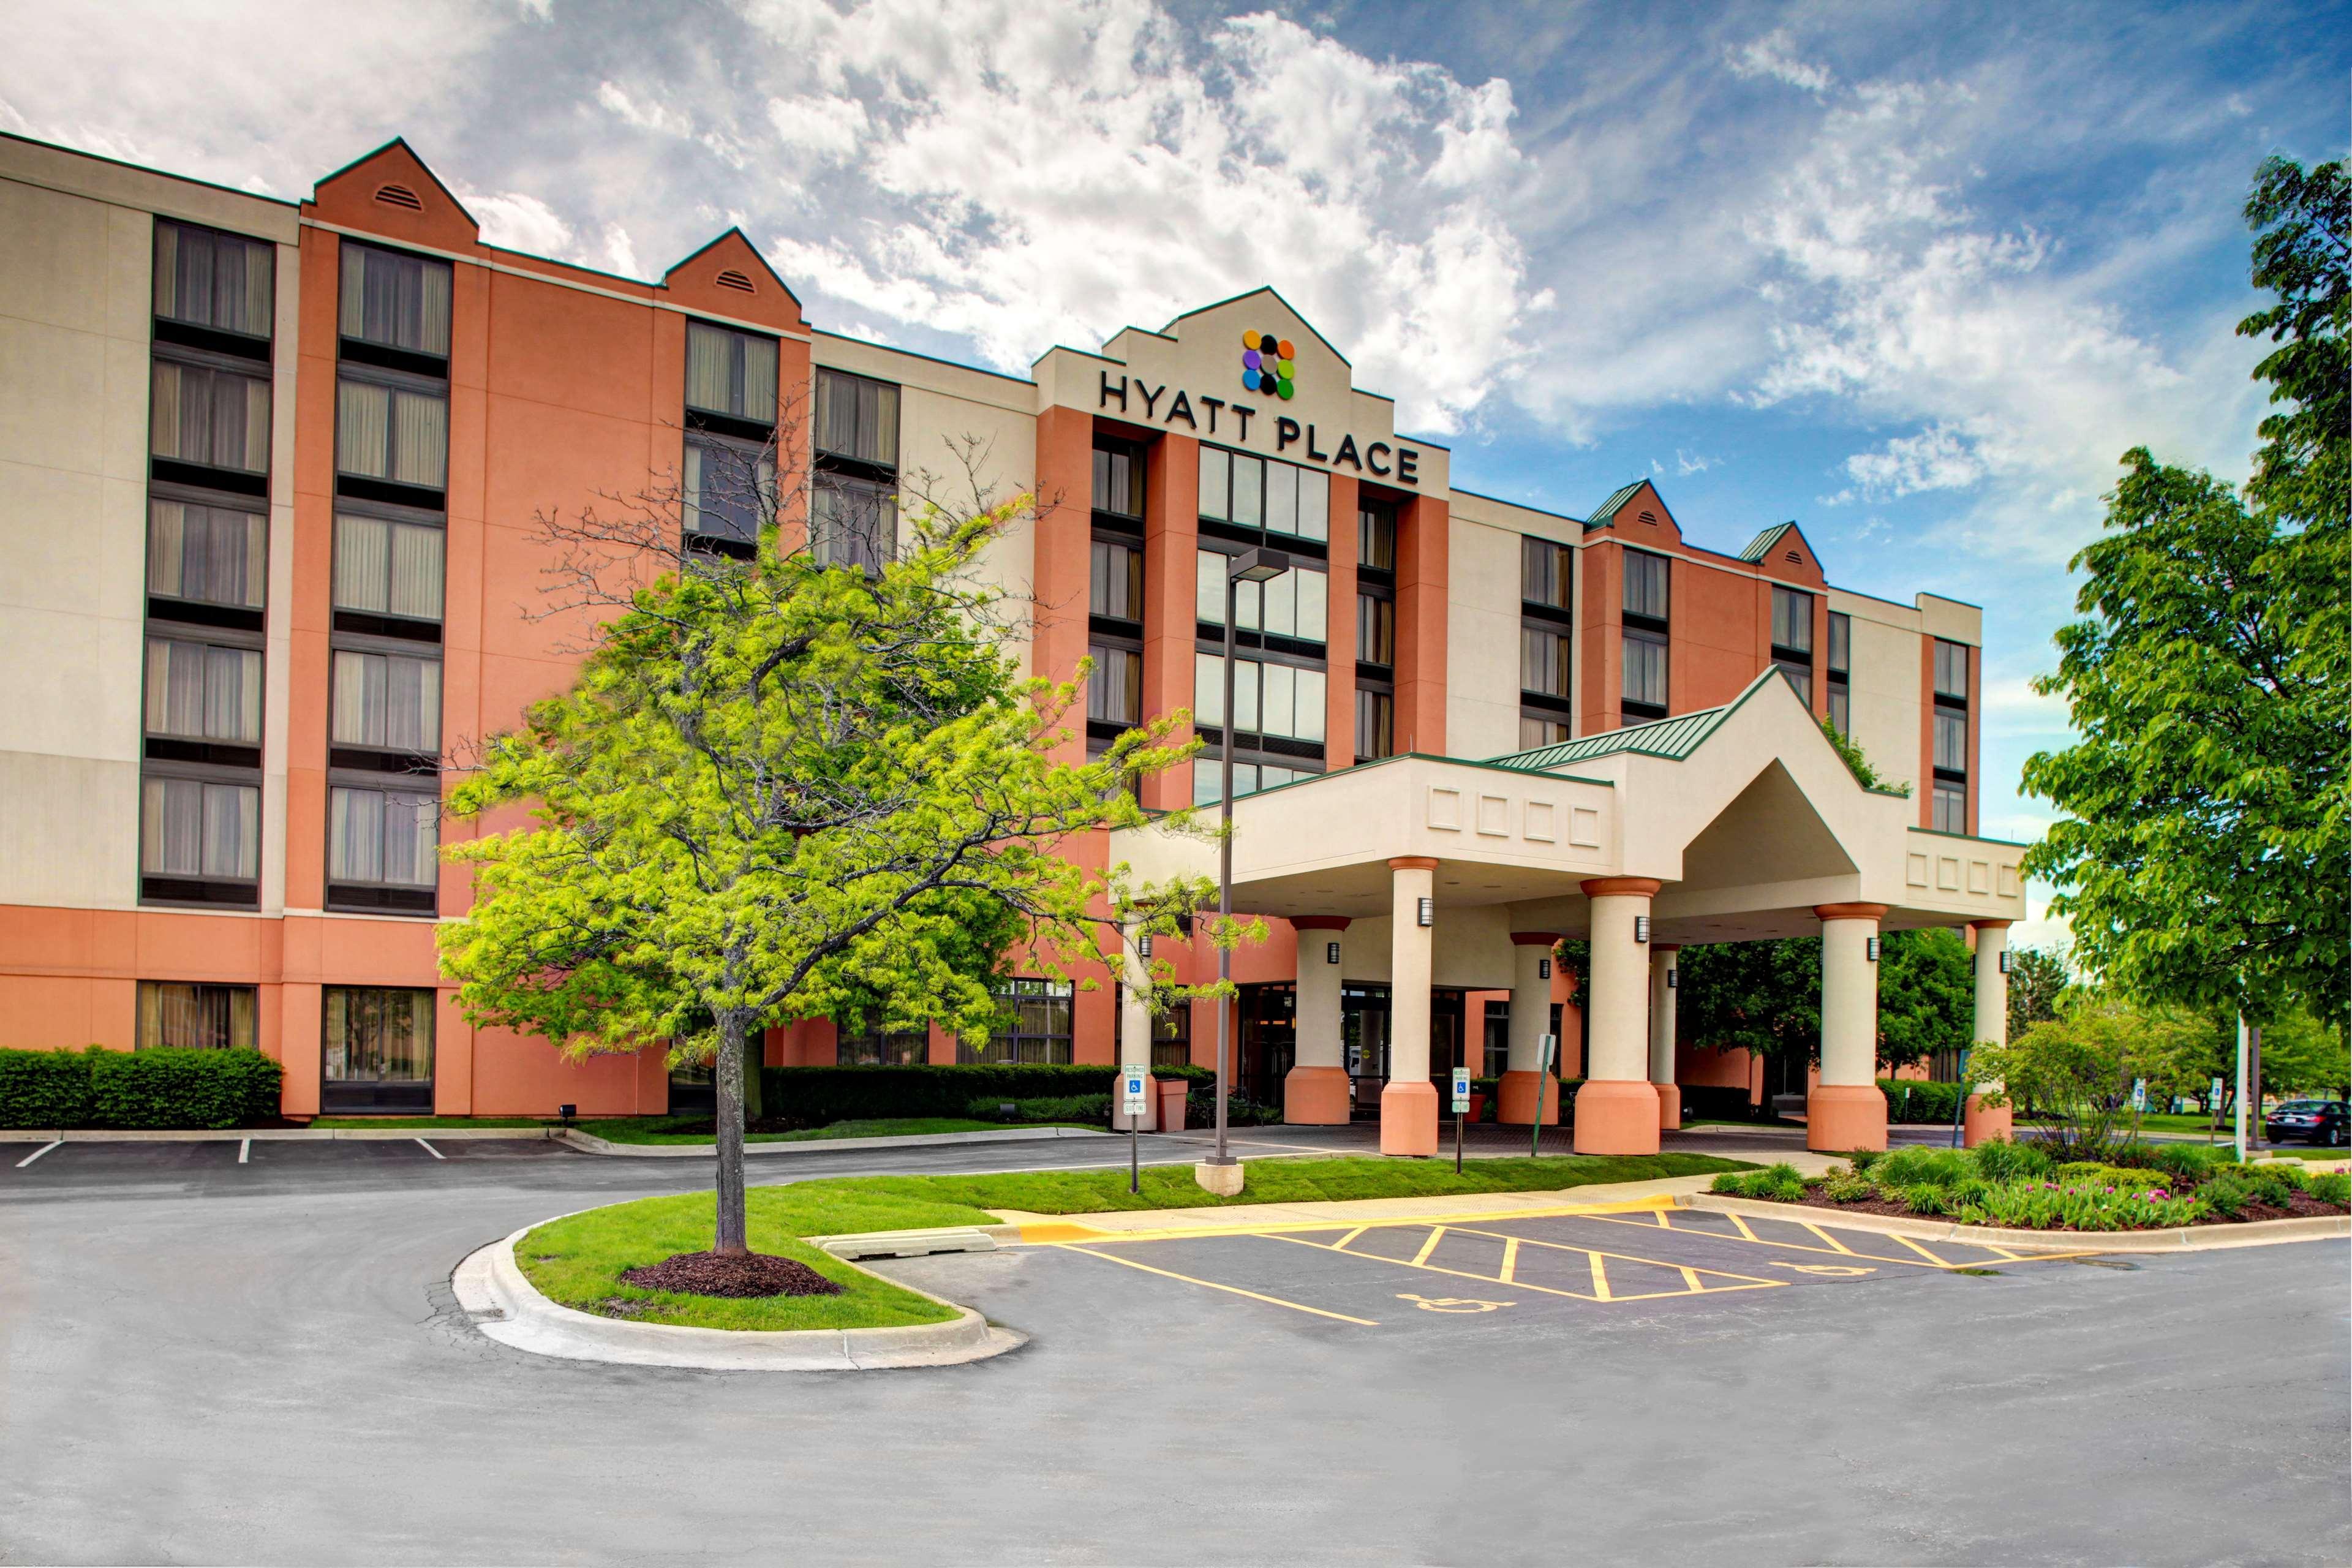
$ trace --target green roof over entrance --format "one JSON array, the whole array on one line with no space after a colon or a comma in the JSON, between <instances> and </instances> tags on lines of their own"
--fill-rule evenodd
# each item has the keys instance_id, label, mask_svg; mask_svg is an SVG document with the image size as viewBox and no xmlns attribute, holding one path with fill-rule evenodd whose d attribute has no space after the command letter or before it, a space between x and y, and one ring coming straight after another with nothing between
<instances>
[{"instance_id":1,"label":"green roof over entrance","mask_svg":"<svg viewBox=\"0 0 2352 1568\"><path fill-rule=\"evenodd\" d=\"M1548 772L1567 764L1625 752L1675 760L1685 760L1738 704L1729 704L1564 742L1527 752L1491 758L1490 764L1531 772Z\"/></svg>"}]
</instances>

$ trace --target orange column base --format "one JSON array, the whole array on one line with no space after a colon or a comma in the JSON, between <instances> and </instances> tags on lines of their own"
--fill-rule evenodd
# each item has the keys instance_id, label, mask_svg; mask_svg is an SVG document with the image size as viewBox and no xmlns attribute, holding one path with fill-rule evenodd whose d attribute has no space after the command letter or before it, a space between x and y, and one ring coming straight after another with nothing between
<instances>
[{"instance_id":1,"label":"orange column base","mask_svg":"<svg viewBox=\"0 0 2352 1568\"><path fill-rule=\"evenodd\" d=\"M1645 1080L1588 1080L1577 1092L1573 1120L1575 1152L1580 1154L1656 1154L1660 1148L1659 1100L1654 1086Z\"/></svg>"},{"instance_id":2,"label":"orange column base","mask_svg":"<svg viewBox=\"0 0 2352 1568\"><path fill-rule=\"evenodd\" d=\"M1839 1086L1815 1084L1807 1100L1807 1148L1818 1152L1883 1151L1888 1148L1886 1102L1883 1091L1874 1086Z\"/></svg>"},{"instance_id":3,"label":"orange column base","mask_svg":"<svg viewBox=\"0 0 2352 1568\"><path fill-rule=\"evenodd\" d=\"M1284 1121L1288 1124L1346 1124L1351 1118L1350 1080L1343 1067L1293 1067L1284 1079Z\"/></svg>"},{"instance_id":4,"label":"orange column base","mask_svg":"<svg viewBox=\"0 0 2352 1568\"><path fill-rule=\"evenodd\" d=\"M1538 1080L1541 1079L1542 1111L1541 1125L1555 1126L1559 1122L1559 1079L1549 1073L1531 1070L1507 1071L1498 1081L1497 1121L1504 1124L1532 1125L1538 1091Z\"/></svg>"},{"instance_id":5,"label":"orange column base","mask_svg":"<svg viewBox=\"0 0 2352 1568\"><path fill-rule=\"evenodd\" d=\"M1383 1088L1381 1103L1381 1151L1383 1155L1428 1156L1437 1152L1438 1097L1434 1085L1427 1081L1391 1082Z\"/></svg>"},{"instance_id":6,"label":"orange column base","mask_svg":"<svg viewBox=\"0 0 2352 1568\"><path fill-rule=\"evenodd\" d=\"M1969 1095L1963 1115L1963 1142L1965 1147L1973 1148L1984 1142L2013 1139L2013 1119L2011 1106L1987 1107L1982 1104L1982 1095Z\"/></svg>"},{"instance_id":7,"label":"orange column base","mask_svg":"<svg viewBox=\"0 0 2352 1568\"><path fill-rule=\"evenodd\" d=\"M1682 1106L1679 1086L1672 1083L1653 1083L1658 1101L1659 1125L1662 1131L1681 1130Z\"/></svg>"}]
</instances>

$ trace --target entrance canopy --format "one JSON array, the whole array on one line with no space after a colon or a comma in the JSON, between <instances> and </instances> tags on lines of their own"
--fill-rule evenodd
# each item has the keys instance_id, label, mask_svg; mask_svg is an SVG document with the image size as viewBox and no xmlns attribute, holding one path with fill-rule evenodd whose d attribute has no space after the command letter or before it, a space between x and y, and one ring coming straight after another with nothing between
<instances>
[{"instance_id":1,"label":"entrance canopy","mask_svg":"<svg viewBox=\"0 0 2352 1568\"><path fill-rule=\"evenodd\" d=\"M1821 905L1883 904L1883 930L2024 918L2020 845L1921 829L1914 799L1859 784L1785 679L1768 669L1727 705L1478 763L1414 754L1391 758L1260 792L1234 802L1234 908L1272 917L1335 916L1384 923L1392 910L1391 860L1433 859L1438 921L1439 984L1508 984L1511 931L1589 935L1591 908L1580 884L1599 878L1644 878L1662 884L1651 903L1654 942L1695 944L1819 934ZM1115 835L1111 853L1142 879L1215 874L1214 846L1145 826Z\"/></svg>"}]
</instances>

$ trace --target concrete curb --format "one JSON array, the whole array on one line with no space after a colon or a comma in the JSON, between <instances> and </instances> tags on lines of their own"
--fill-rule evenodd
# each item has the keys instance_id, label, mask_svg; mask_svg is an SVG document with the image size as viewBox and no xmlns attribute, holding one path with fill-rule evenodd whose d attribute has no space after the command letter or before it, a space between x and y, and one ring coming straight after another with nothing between
<instances>
[{"instance_id":1,"label":"concrete curb","mask_svg":"<svg viewBox=\"0 0 2352 1568\"><path fill-rule=\"evenodd\" d=\"M919 1290L913 1291L957 1313L950 1321L927 1325L788 1331L730 1331L626 1321L578 1311L553 1302L530 1283L515 1260L513 1247L535 1224L472 1253L455 1268L450 1280L458 1301L487 1337L518 1349L556 1358L621 1364L758 1372L838 1372L960 1364L1002 1354L1028 1342L1026 1334L989 1324L978 1312Z\"/></svg>"},{"instance_id":2,"label":"concrete curb","mask_svg":"<svg viewBox=\"0 0 2352 1568\"><path fill-rule=\"evenodd\" d=\"M161 1130L69 1130L49 1131L0 1130L0 1142L146 1142L376 1141L541 1141L557 1137L554 1127L509 1128L417 1127L330 1129L288 1128Z\"/></svg>"},{"instance_id":3,"label":"concrete curb","mask_svg":"<svg viewBox=\"0 0 2352 1568\"><path fill-rule=\"evenodd\" d=\"M745 1143L746 1157L768 1154L845 1152L890 1148L950 1145L961 1143L1022 1142L1066 1138L1107 1138L1118 1135L1092 1129L1062 1127L1025 1129L1022 1128L948 1133ZM713 1144L647 1145L618 1143L572 1129L550 1133L556 1141L585 1152L619 1157L684 1158L715 1158Z\"/></svg>"},{"instance_id":4,"label":"concrete curb","mask_svg":"<svg viewBox=\"0 0 2352 1568\"><path fill-rule=\"evenodd\" d=\"M2221 1249L2352 1237L2352 1215L2304 1217L2154 1230L2081 1233L1976 1226L1941 1220L1844 1212L1805 1205L1697 1193L1677 1200L1677 1205L1696 1210L1754 1215L1929 1239L2071 1252L2169 1252Z\"/></svg>"}]
</instances>

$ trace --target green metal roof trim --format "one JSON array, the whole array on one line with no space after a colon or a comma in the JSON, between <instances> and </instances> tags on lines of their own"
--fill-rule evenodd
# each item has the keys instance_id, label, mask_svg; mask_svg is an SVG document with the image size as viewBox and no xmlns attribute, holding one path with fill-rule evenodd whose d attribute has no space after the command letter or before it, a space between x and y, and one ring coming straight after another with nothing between
<instances>
[{"instance_id":1,"label":"green metal roof trim","mask_svg":"<svg viewBox=\"0 0 2352 1568\"><path fill-rule=\"evenodd\" d=\"M1285 790L1300 788L1332 779L1354 775L1381 766L1416 760L1494 771L1520 772L1539 771L1514 765L1509 759L1473 759L1409 752L1352 764L1235 796L1236 803ZM1556 776L1565 781L1614 789L1614 781L1563 774ZM1165 808L1146 808L1146 816L1156 819L1171 814ZM1188 809L1202 812L1215 812L1218 803L1213 801ZM1202 753L1208 760L1216 760L1213 753Z\"/></svg>"},{"instance_id":2,"label":"green metal roof trim","mask_svg":"<svg viewBox=\"0 0 2352 1568\"><path fill-rule=\"evenodd\" d=\"M1769 527L1759 532L1740 552L1740 559L1751 562L1760 561L1784 533L1796 528L1796 523L1792 521Z\"/></svg>"},{"instance_id":3,"label":"green metal roof trim","mask_svg":"<svg viewBox=\"0 0 2352 1568\"><path fill-rule=\"evenodd\" d=\"M1738 705L1734 703L1584 737L1493 760L1496 765L1540 773L1575 762L1627 752L1680 761L1687 758Z\"/></svg>"},{"instance_id":4,"label":"green metal roof trim","mask_svg":"<svg viewBox=\"0 0 2352 1568\"><path fill-rule=\"evenodd\" d=\"M1622 487L1606 499L1592 513L1586 522L1588 528L1607 527L1615 512L1622 507L1641 487L1644 480L1638 479Z\"/></svg>"}]
</instances>

